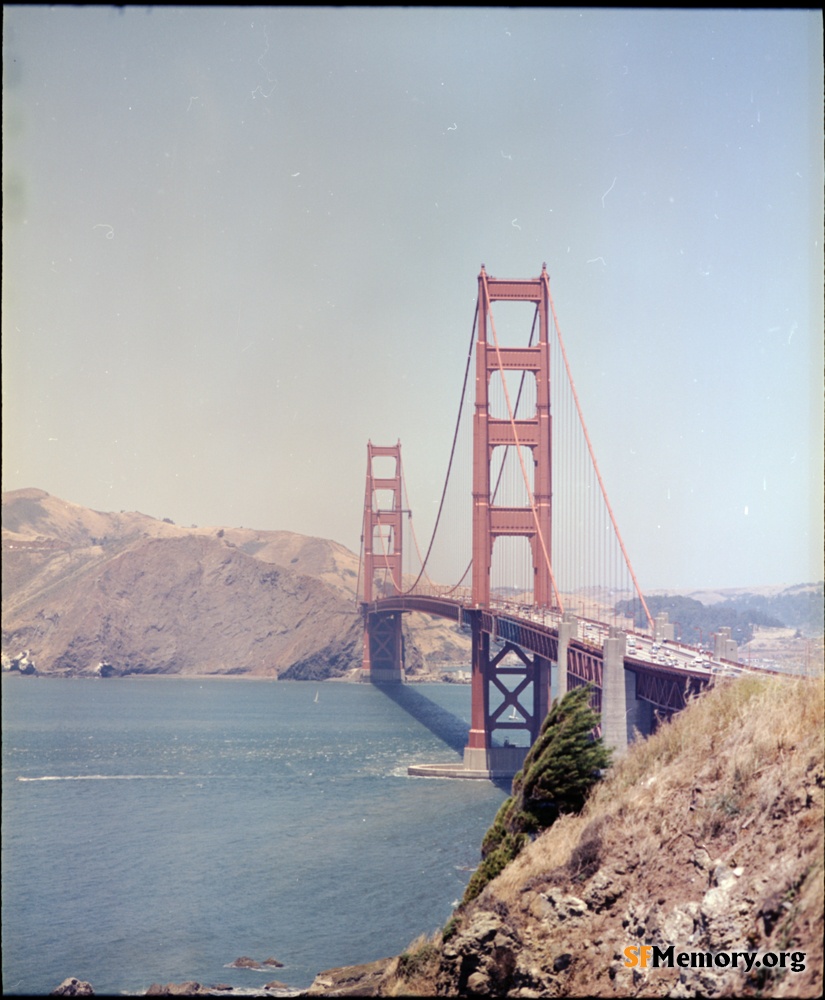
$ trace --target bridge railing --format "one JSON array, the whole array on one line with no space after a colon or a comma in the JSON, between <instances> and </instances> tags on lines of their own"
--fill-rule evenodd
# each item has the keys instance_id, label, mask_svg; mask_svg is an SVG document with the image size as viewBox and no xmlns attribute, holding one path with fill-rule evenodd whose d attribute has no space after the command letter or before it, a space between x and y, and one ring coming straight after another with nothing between
<instances>
[{"instance_id":1,"label":"bridge railing","mask_svg":"<svg viewBox=\"0 0 825 1000\"><path fill-rule=\"evenodd\" d=\"M413 592L416 595L436 597L442 599L454 601L455 603L469 605L472 597L471 588L467 587L454 587L435 584L422 580L416 586Z\"/></svg>"}]
</instances>

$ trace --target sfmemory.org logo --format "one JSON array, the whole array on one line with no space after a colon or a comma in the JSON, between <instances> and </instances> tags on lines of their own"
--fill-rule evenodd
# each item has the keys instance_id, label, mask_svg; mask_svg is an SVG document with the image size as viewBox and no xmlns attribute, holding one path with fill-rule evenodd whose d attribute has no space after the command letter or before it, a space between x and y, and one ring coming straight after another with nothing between
<instances>
[{"instance_id":1,"label":"sfmemory.org logo","mask_svg":"<svg viewBox=\"0 0 825 1000\"><path fill-rule=\"evenodd\" d=\"M802 972L805 968L806 952L760 952L737 951L712 953L708 952L677 951L673 945L664 948L654 945L645 944L628 946L624 951L624 966L628 968L742 968L749 972L755 968L775 968L788 969L792 972Z\"/></svg>"}]
</instances>

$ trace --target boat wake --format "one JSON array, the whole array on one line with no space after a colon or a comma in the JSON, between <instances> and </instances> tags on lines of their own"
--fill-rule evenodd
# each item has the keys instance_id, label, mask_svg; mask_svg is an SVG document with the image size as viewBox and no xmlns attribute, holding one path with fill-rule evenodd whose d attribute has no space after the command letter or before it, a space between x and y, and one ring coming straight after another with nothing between
<instances>
[{"instance_id":1,"label":"boat wake","mask_svg":"<svg viewBox=\"0 0 825 1000\"><path fill-rule=\"evenodd\" d=\"M171 775L108 775L94 774L92 775L66 775L62 776L50 775L34 777L17 776L17 781L24 782L67 781L112 780L172 780L187 777L183 774Z\"/></svg>"}]
</instances>

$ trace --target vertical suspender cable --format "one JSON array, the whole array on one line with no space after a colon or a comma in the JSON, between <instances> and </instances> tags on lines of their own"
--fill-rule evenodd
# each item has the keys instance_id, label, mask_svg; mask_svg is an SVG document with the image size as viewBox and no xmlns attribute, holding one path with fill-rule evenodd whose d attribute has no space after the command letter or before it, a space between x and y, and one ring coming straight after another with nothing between
<instances>
[{"instance_id":1,"label":"vertical suspender cable","mask_svg":"<svg viewBox=\"0 0 825 1000\"><path fill-rule=\"evenodd\" d=\"M590 456L614 531L619 542L624 559L632 578L636 591L646 615L649 627L653 629L653 620L639 585L623 542L604 486L578 399L563 342L547 277L545 277L548 298L551 308L563 358L579 418L581 422Z\"/></svg>"}]
</instances>

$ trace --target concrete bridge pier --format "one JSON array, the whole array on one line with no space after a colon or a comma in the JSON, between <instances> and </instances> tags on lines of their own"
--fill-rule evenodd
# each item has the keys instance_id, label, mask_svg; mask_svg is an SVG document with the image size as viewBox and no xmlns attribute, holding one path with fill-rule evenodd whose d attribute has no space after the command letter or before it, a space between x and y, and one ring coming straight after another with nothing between
<instances>
[{"instance_id":1,"label":"concrete bridge pier","mask_svg":"<svg viewBox=\"0 0 825 1000\"><path fill-rule=\"evenodd\" d=\"M674 640L675 634L675 625L669 621L669 616L667 612L661 612L656 617L654 624L654 628L653 637L655 641L670 641Z\"/></svg>"},{"instance_id":2,"label":"concrete bridge pier","mask_svg":"<svg viewBox=\"0 0 825 1000\"><path fill-rule=\"evenodd\" d=\"M723 627L713 636L714 642L714 660L729 660L734 661L738 660L738 646L735 640L731 639L731 628L727 627Z\"/></svg>"},{"instance_id":3,"label":"concrete bridge pier","mask_svg":"<svg viewBox=\"0 0 825 1000\"><path fill-rule=\"evenodd\" d=\"M629 742L632 741L636 732L645 737L652 734L654 727L654 715L653 706L648 702L637 698L637 676L632 670L625 670L626 702L627 706L626 717L627 737Z\"/></svg>"},{"instance_id":4,"label":"concrete bridge pier","mask_svg":"<svg viewBox=\"0 0 825 1000\"><path fill-rule=\"evenodd\" d=\"M644 736L650 735L654 729L653 707L650 703L637 698L637 675L631 670L624 669L624 658L626 651L626 632L611 626L609 638L605 639L603 647L603 666L601 712L602 716L602 734L605 744L619 755L624 753L637 732Z\"/></svg>"},{"instance_id":5,"label":"concrete bridge pier","mask_svg":"<svg viewBox=\"0 0 825 1000\"><path fill-rule=\"evenodd\" d=\"M566 611L558 628L557 674L556 695L559 699L564 696L568 690L567 655L570 640L577 631L577 623L574 615Z\"/></svg>"},{"instance_id":6,"label":"concrete bridge pier","mask_svg":"<svg viewBox=\"0 0 825 1000\"><path fill-rule=\"evenodd\" d=\"M534 705L535 721L534 732L531 742L535 741L549 710L551 702L552 661L536 654L534 658Z\"/></svg>"},{"instance_id":7,"label":"concrete bridge pier","mask_svg":"<svg viewBox=\"0 0 825 1000\"><path fill-rule=\"evenodd\" d=\"M603 645L603 663L601 705L602 737L605 744L619 754L626 752L628 744L626 671L624 665L626 638L623 632L611 628L611 636L605 639Z\"/></svg>"}]
</instances>

